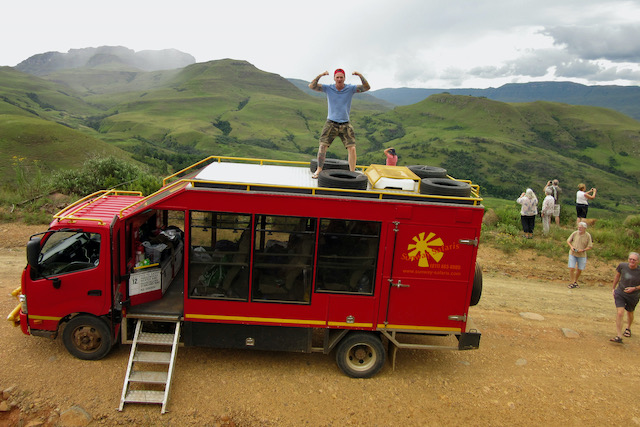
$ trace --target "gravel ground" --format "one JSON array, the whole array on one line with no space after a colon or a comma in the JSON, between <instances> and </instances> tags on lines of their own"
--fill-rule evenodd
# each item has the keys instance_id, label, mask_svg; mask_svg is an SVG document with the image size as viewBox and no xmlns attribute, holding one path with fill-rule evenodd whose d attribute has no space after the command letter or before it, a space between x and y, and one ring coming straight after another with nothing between
<instances>
[{"instance_id":1,"label":"gravel ground","mask_svg":"<svg viewBox=\"0 0 640 427\"><path fill-rule=\"evenodd\" d=\"M640 388L640 374L635 369L640 343L640 331L620 346L607 340L615 334L613 305L610 286L615 264L590 260L580 289L568 290L565 260L552 260L527 252L509 255L481 246L479 258L484 266L484 293L479 305L471 309L471 316L483 334L480 349L468 352L399 350L395 371L388 363L376 377L365 380L348 378L339 371L332 355L180 348L167 414L161 415L159 405L127 405L122 413L117 411L130 346L117 346L103 361L83 362L69 355L58 340L26 336L6 322L0 326L0 391L0 425L52 426L79 423L84 415L90 417L89 425L172 425L238 426L449 425L585 425L589 426L640 424L640 407L625 404ZM29 235L45 228L0 223L0 313L8 314L16 301L7 294L17 286L25 263L24 246ZM539 315L522 317L524 312Z\"/></svg>"}]
</instances>

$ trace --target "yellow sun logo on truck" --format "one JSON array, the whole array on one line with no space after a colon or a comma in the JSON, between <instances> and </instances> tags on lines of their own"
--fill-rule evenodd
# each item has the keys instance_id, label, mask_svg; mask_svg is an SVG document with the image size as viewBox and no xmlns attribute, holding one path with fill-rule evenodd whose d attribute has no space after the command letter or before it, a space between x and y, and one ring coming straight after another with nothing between
<instances>
[{"instance_id":1,"label":"yellow sun logo on truck","mask_svg":"<svg viewBox=\"0 0 640 427\"><path fill-rule=\"evenodd\" d=\"M418 267L429 267L429 258L432 258L435 262L439 262L445 253L441 250L444 244L441 238L435 236L435 233L430 233L425 237L426 232L423 232L418 235L413 237L412 239L414 243L410 243L407 248L409 257L413 260L418 259Z\"/></svg>"}]
</instances>

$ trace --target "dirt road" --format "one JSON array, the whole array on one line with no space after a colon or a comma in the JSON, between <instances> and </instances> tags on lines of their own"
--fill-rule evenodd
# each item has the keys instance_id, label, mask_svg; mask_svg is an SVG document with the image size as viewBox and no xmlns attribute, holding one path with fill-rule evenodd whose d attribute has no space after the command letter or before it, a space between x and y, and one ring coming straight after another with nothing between
<instances>
[{"instance_id":1,"label":"dirt road","mask_svg":"<svg viewBox=\"0 0 640 427\"><path fill-rule=\"evenodd\" d=\"M632 402L640 386L637 362L640 349L640 325L635 336L618 346L607 341L615 332L610 284L614 264L590 260L582 288L571 290L566 288L564 260L546 260L529 253L509 255L487 248L480 248L484 270L484 292L479 305L471 309L471 316L483 334L480 349L471 352L399 350L395 372L388 363L376 377L366 380L349 379L339 371L331 355L180 348L168 413L161 416L159 406L129 405L122 413L117 410L130 347L118 346L102 362L84 362L70 356L59 341L26 336L5 321L0 327L0 390L5 390L0 406L13 407L12 411L0 412L0 425L29 425L57 425L63 412L77 404L93 417L90 425L246 425L250 426L435 425L630 425L640 424L640 408ZM24 263L24 243L34 228L0 224L0 312L5 316L16 305L9 292L17 286ZM528 320L519 313L537 313L545 320ZM563 334L563 327L578 334L573 339Z\"/></svg>"}]
</instances>

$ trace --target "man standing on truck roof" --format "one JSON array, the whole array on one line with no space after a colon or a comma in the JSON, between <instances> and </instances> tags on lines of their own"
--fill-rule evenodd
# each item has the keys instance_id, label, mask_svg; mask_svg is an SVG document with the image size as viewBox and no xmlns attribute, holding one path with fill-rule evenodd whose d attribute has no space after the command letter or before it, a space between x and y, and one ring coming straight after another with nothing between
<instances>
[{"instance_id":1,"label":"man standing on truck roof","mask_svg":"<svg viewBox=\"0 0 640 427\"><path fill-rule=\"evenodd\" d=\"M317 168L312 178L317 178L318 174L322 171L326 155L326 151L336 137L340 137L348 153L348 160L350 171L355 171L356 159L355 134L353 126L350 124L349 117L351 106L351 101L354 94L369 91L370 85L361 73L354 71L353 74L359 77L362 83L361 85L357 85L345 84L345 71L342 69L336 69L334 73L334 80L335 84L327 85L318 84L319 79L324 76L329 75L328 70L319 75L309 84L309 88L315 91L326 93L328 105L328 116L319 139L318 162Z\"/></svg>"}]
</instances>

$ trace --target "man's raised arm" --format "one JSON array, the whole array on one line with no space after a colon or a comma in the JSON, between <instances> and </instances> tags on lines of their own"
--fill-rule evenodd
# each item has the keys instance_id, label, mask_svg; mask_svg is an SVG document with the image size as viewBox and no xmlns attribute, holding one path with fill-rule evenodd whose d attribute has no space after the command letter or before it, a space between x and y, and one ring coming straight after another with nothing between
<instances>
[{"instance_id":1,"label":"man's raised arm","mask_svg":"<svg viewBox=\"0 0 640 427\"><path fill-rule=\"evenodd\" d=\"M370 90L370 86L369 84L362 74L356 71L355 70L352 74L357 76L361 79L362 85L358 85L357 88L357 92L361 93Z\"/></svg>"},{"instance_id":2,"label":"man's raised arm","mask_svg":"<svg viewBox=\"0 0 640 427\"><path fill-rule=\"evenodd\" d=\"M311 89L315 91L322 92L322 85L318 83L319 79L324 76L329 75L328 71L326 71L320 74L313 80L311 82L308 86Z\"/></svg>"}]
</instances>

